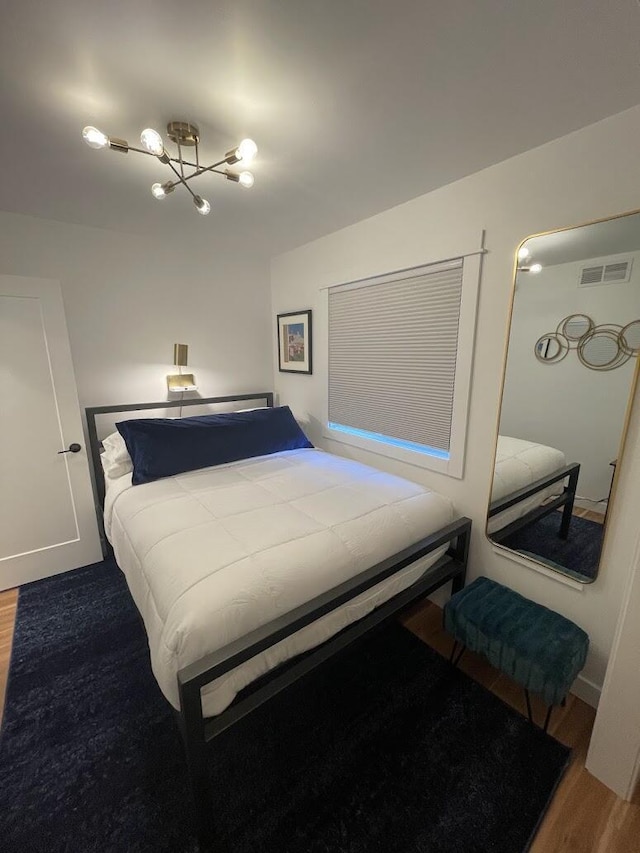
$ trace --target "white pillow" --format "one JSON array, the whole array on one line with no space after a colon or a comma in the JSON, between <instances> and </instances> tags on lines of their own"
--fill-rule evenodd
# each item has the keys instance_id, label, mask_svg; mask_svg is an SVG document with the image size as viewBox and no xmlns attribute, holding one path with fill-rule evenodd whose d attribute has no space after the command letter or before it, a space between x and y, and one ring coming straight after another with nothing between
<instances>
[{"instance_id":1,"label":"white pillow","mask_svg":"<svg viewBox=\"0 0 640 853\"><path fill-rule=\"evenodd\" d=\"M102 440L104 451L101 455L101 461L105 475L111 479L115 479L130 473L133 471L133 465L124 440L120 433L116 431Z\"/></svg>"}]
</instances>

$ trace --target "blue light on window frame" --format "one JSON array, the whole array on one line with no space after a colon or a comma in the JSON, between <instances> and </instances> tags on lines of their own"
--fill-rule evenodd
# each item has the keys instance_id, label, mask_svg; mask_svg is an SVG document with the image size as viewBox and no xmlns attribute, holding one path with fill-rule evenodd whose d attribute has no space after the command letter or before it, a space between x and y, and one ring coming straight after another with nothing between
<instances>
[{"instance_id":1,"label":"blue light on window frame","mask_svg":"<svg viewBox=\"0 0 640 853\"><path fill-rule=\"evenodd\" d=\"M395 447L408 450L444 460L450 460L450 453L440 449L410 441L395 438L382 434L343 425L338 423L328 422L327 428L340 432L358 437L377 441Z\"/></svg>"}]
</instances>

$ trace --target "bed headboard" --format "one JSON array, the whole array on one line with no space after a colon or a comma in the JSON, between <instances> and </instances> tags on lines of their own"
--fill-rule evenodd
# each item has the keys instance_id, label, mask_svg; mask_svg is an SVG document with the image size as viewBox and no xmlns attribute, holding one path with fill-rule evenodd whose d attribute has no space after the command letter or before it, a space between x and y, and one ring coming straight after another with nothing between
<instances>
[{"instance_id":1,"label":"bed headboard","mask_svg":"<svg viewBox=\"0 0 640 853\"><path fill-rule=\"evenodd\" d=\"M100 458L101 441L98 435L97 416L101 415L150 410L162 410L192 406L202 406L264 401L266 407L273 407L274 392L257 392L253 393L217 397L181 399L151 403L142 403L111 405L85 408L90 453L96 485L96 491L100 507L104 506L105 490L104 474Z\"/></svg>"}]
</instances>

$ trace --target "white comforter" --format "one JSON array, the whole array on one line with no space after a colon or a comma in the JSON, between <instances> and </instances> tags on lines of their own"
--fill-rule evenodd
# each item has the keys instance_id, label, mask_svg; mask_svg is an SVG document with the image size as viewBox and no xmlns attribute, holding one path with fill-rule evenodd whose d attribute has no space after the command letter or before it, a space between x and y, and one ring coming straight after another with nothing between
<instances>
[{"instance_id":1,"label":"white comforter","mask_svg":"<svg viewBox=\"0 0 640 853\"><path fill-rule=\"evenodd\" d=\"M175 707L179 706L176 675L178 670L276 618L451 522L455 515L449 500L413 483L341 457L310 448L234 462L132 487L130 474L110 483L105 504L105 528L147 629L153 672L165 696ZM444 552L443 548L239 667L203 690L203 713L209 717L221 712L242 688L274 666L322 642L409 585Z\"/></svg>"},{"instance_id":2,"label":"white comforter","mask_svg":"<svg viewBox=\"0 0 640 853\"><path fill-rule=\"evenodd\" d=\"M500 435L498 439L494 477L491 500L495 501L517 490L526 486L566 465L564 453L558 449L524 440ZM551 497L562 494L565 481L561 480L510 508L498 514L489 520L487 529L489 534L501 529L543 503Z\"/></svg>"}]
</instances>

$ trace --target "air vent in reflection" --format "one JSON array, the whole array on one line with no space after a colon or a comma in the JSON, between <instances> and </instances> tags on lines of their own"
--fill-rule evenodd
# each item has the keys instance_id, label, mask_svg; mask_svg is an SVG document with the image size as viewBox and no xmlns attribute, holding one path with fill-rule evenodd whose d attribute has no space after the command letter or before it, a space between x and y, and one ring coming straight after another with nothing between
<instances>
[{"instance_id":1,"label":"air vent in reflection","mask_svg":"<svg viewBox=\"0 0 640 853\"><path fill-rule=\"evenodd\" d=\"M581 271L579 283L579 287L593 286L605 284L628 282L630 278L632 263L632 258L624 261L620 261L608 264L602 264L584 267Z\"/></svg>"}]
</instances>

